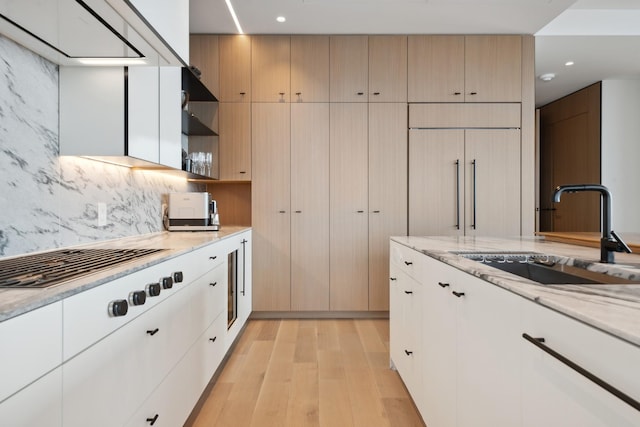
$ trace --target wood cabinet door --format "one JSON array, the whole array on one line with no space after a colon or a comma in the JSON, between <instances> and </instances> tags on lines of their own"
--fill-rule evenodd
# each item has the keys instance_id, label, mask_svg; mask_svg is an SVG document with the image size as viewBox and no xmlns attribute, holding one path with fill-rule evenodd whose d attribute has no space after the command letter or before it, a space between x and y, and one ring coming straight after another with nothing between
<instances>
[{"instance_id":1,"label":"wood cabinet door","mask_svg":"<svg viewBox=\"0 0 640 427\"><path fill-rule=\"evenodd\" d=\"M251 47L252 86L253 90L252 102L289 102L290 98L290 36L279 36L265 35L263 36L253 36Z\"/></svg>"},{"instance_id":2,"label":"wood cabinet door","mask_svg":"<svg viewBox=\"0 0 640 427\"><path fill-rule=\"evenodd\" d=\"M368 36L330 36L330 102L367 102L368 98Z\"/></svg>"},{"instance_id":3,"label":"wood cabinet door","mask_svg":"<svg viewBox=\"0 0 640 427\"><path fill-rule=\"evenodd\" d=\"M219 156L220 180L251 181L251 103L219 103Z\"/></svg>"},{"instance_id":4,"label":"wood cabinet door","mask_svg":"<svg viewBox=\"0 0 640 427\"><path fill-rule=\"evenodd\" d=\"M522 36L491 35L465 36L465 65L464 69L465 81L465 102L520 102L522 98L521 91L522 71Z\"/></svg>"},{"instance_id":5,"label":"wood cabinet door","mask_svg":"<svg viewBox=\"0 0 640 427\"><path fill-rule=\"evenodd\" d=\"M291 307L293 311L308 310L325 311L329 310L329 103L293 103L291 107L291 288Z\"/></svg>"},{"instance_id":6,"label":"wood cabinet door","mask_svg":"<svg viewBox=\"0 0 640 427\"><path fill-rule=\"evenodd\" d=\"M336 103L330 105L330 309L334 311L367 310L368 306L368 175L367 105L359 103Z\"/></svg>"},{"instance_id":7,"label":"wood cabinet door","mask_svg":"<svg viewBox=\"0 0 640 427\"><path fill-rule=\"evenodd\" d=\"M411 129L409 133L409 235L464 235L464 215L465 211L464 200L464 176L465 172L464 129Z\"/></svg>"},{"instance_id":8,"label":"wood cabinet door","mask_svg":"<svg viewBox=\"0 0 640 427\"><path fill-rule=\"evenodd\" d=\"M220 84L219 99L222 102L251 102L251 38L243 35L221 35L219 38L219 57L220 71L219 80Z\"/></svg>"},{"instance_id":9,"label":"wood cabinet door","mask_svg":"<svg viewBox=\"0 0 640 427\"><path fill-rule=\"evenodd\" d=\"M407 136L407 105L398 103L369 104L369 171L368 176L369 198L369 311L389 311L389 236L407 235L407 151L408 147Z\"/></svg>"},{"instance_id":10,"label":"wood cabinet door","mask_svg":"<svg viewBox=\"0 0 640 427\"><path fill-rule=\"evenodd\" d=\"M369 102L407 102L407 36L369 36L368 42L369 48Z\"/></svg>"},{"instance_id":11,"label":"wood cabinet door","mask_svg":"<svg viewBox=\"0 0 640 427\"><path fill-rule=\"evenodd\" d=\"M190 64L198 68L201 72L201 82L215 95L220 97L219 74L219 36L206 34L192 34L190 37L189 53L190 57Z\"/></svg>"},{"instance_id":12,"label":"wood cabinet door","mask_svg":"<svg viewBox=\"0 0 640 427\"><path fill-rule=\"evenodd\" d=\"M465 168L466 182L465 201L466 205L465 214L465 234L470 235L495 236L515 236L520 235L520 131L516 129L475 129L465 131Z\"/></svg>"},{"instance_id":13,"label":"wood cabinet door","mask_svg":"<svg viewBox=\"0 0 640 427\"><path fill-rule=\"evenodd\" d=\"M329 36L311 36L301 35L299 36L291 36L291 102L329 102Z\"/></svg>"},{"instance_id":14,"label":"wood cabinet door","mask_svg":"<svg viewBox=\"0 0 640 427\"><path fill-rule=\"evenodd\" d=\"M253 264L253 311L290 311L290 104L282 103L257 103L252 105L252 196Z\"/></svg>"},{"instance_id":15,"label":"wood cabinet door","mask_svg":"<svg viewBox=\"0 0 640 427\"><path fill-rule=\"evenodd\" d=\"M408 102L464 102L464 88L465 66L464 62L465 48L464 36L450 36L412 35L408 38Z\"/></svg>"}]
</instances>

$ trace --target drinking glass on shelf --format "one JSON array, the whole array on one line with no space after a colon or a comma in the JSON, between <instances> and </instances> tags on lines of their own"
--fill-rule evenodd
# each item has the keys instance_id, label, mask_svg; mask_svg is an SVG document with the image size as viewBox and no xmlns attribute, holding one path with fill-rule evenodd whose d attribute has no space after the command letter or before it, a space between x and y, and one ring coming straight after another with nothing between
<instances>
[{"instance_id":1,"label":"drinking glass on shelf","mask_svg":"<svg viewBox=\"0 0 640 427\"><path fill-rule=\"evenodd\" d=\"M207 176L211 176L211 172L212 164L213 157L211 152L206 152L205 154L204 152L205 158L204 157L205 171L205 175Z\"/></svg>"}]
</instances>

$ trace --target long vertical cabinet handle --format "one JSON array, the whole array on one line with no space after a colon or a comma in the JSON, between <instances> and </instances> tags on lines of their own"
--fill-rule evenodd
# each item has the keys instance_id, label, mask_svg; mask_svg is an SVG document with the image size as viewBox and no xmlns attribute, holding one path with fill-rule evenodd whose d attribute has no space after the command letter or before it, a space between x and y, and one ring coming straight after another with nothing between
<instances>
[{"instance_id":1,"label":"long vertical cabinet handle","mask_svg":"<svg viewBox=\"0 0 640 427\"><path fill-rule=\"evenodd\" d=\"M544 344L544 338L536 338L531 336L523 332L522 337L540 349L553 357L604 389L640 412L640 402L639 402L595 375Z\"/></svg>"},{"instance_id":2,"label":"long vertical cabinet handle","mask_svg":"<svg viewBox=\"0 0 640 427\"><path fill-rule=\"evenodd\" d=\"M473 187L472 191L473 203L473 214L471 227L475 230L477 228L476 225L476 210L477 204L476 181L476 170L477 166L476 163L476 159L473 159L472 164L472 171Z\"/></svg>"},{"instance_id":3,"label":"long vertical cabinet handle","mask_svg":"<svg viewBox=\"0 0 640 427\"><path fill-rule=\"evenodd\" d=\"M242 247L242 251L243 255L242 262L243 263L242 268L242 290L241 292L242 296L245 296L245 278L246 272L245 268L246 262L246 249L245 251L247 241L248 240L244 239L241 241Z\"/></svg>"},{"instance_id":4,"label":"long vertical cabinet handle","mask_svg":"<svg viewBox=\"0 0 640 427\"><path fill-rule=\"evenodd\" d=\"M460 227L460 162L458 158L455 162L456 172L456 222L455 226L459 231Z\"/></svg>"}]
</instances>

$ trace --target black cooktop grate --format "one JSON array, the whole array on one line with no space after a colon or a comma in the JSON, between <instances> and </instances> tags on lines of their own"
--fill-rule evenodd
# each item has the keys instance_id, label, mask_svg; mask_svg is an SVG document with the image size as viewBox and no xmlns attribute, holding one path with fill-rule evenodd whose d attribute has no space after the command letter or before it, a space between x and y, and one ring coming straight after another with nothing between
<instances>
[{"instance_id":1,"label":"black cooktop grate","mask_svg":"<svg viewBox=\"0 0 640 427\"><path fill-rule=\"evenodd\" d=\"M12 259L0 260L0 288L45 288L72 279L97 272L110 267L162 251L162 249L71 249L54 251L40 254L28 255Z\"/></svg>"}]
</instances>

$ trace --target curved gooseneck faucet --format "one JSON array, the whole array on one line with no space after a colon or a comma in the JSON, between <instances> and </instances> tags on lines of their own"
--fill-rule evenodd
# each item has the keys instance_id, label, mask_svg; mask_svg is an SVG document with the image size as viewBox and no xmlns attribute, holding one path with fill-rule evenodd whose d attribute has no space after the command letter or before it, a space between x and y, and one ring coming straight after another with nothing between
<instances>
[{"instance_id":1,"label":"curved gooseneck faucet","mask_svg":"<svg viewBox=\"0 0 640 427\"><path fill-rule=\"evenodd\" d=\"M575 185L561 185L556 188L553 195L553 201L559 204L561 195L564 192L572 193L576 192L589 191L600 192L602 199L602 236L600 242L600 247L601 251L600 262L605 263L614 263L614 252L623 252L631 253L631 249L626 244L611 228L611 194L606 186L598 184L577 184Z\"/></svg>"}]
</instances>

